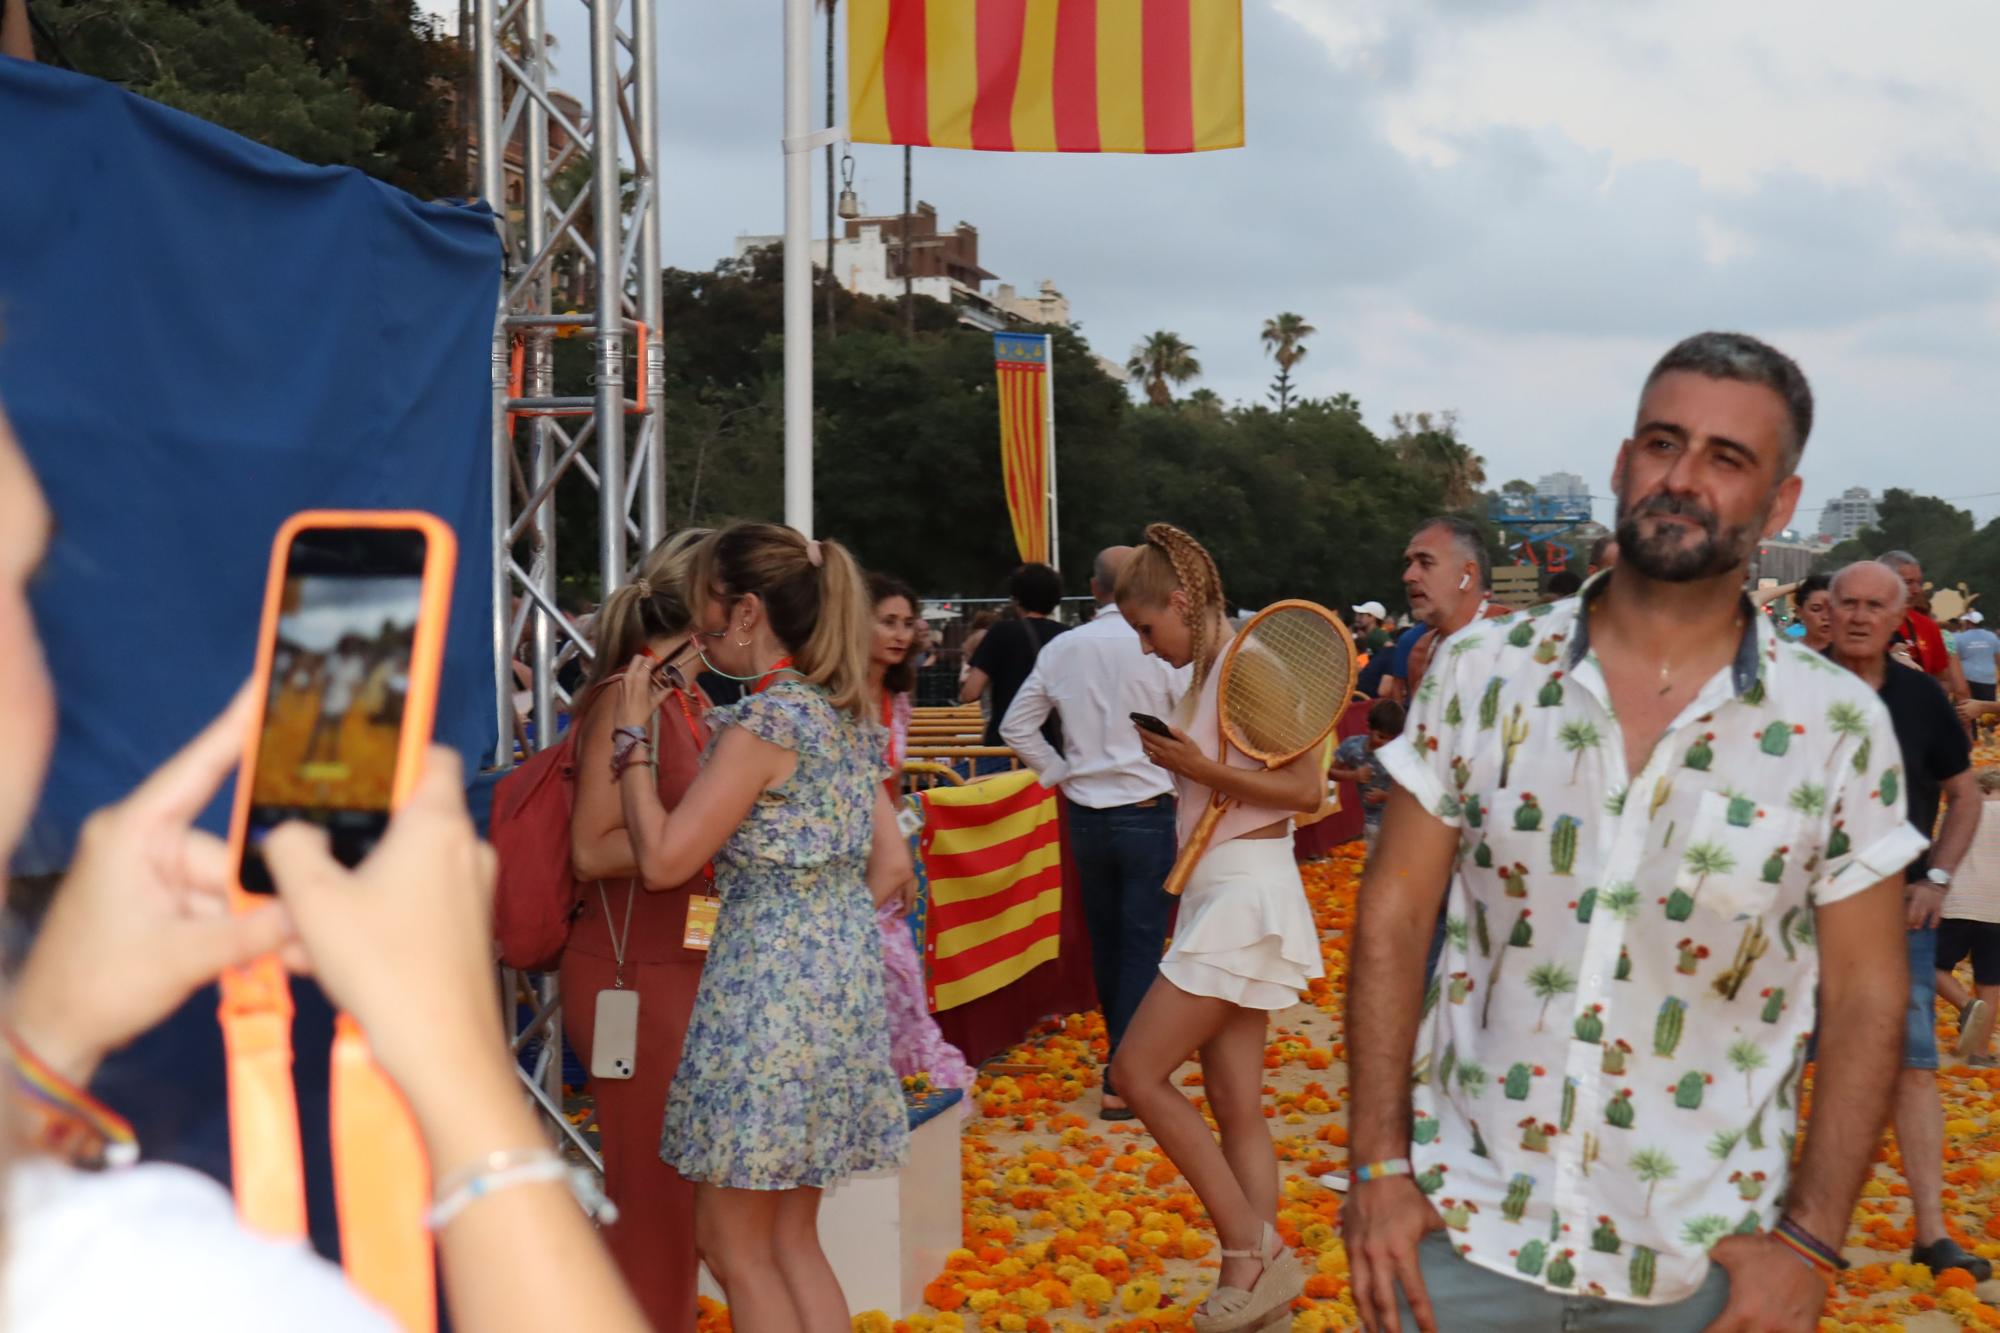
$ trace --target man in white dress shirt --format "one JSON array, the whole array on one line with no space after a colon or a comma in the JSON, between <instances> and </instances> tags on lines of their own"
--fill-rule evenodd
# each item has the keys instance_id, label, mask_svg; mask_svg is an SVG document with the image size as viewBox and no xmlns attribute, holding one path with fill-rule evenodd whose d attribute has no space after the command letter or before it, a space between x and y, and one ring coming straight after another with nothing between
<instances>
[{"instance_id":1,"label":"man in white dress shirt","mask_svg":"<svg viewBox=\"0 0 2000 1333\"><path fill-rule=\"evenodd\" d=\"M1094 620L1048 642L1002 720L1001 736L1048 787L1059 787L1067 801L1072 846L1092 948L1094 977L1109 1036L1102 1115L1106 1119L1130 1119L1132 1112L1110 1086L1109 1062L1161 961L1172 901L1162 888L1177 851L1172 777L1146 759L1130 714L1138 712L1168 720L1186 690L1188 674L1146 654L1113 600L1114 585L1131 548L1114 546L1097 555L1090 586L1098 608ZM1059 754L1040 732L1052 710L1062 718L1063 753Z\"/></svg>"}]
</instances>

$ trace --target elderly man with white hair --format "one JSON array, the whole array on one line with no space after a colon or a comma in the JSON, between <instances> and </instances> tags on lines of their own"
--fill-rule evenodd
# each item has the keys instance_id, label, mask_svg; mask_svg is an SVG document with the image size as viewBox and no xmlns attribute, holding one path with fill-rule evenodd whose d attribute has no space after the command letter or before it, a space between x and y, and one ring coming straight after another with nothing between
<instances>
[{"instance_id":1,"label":"elderly man with white hair","mask_svg":"<svg viewBox=\"0 0 2000 1333\"><path fill-rule=\"evenodd\" d=\"M1984 1281L1991 1264L1966 1253L1946 1232L1941 1199L1942 1107L1937 1086L1938 1053L1934 1026L1937 930L1957 869L1979 824L1981 799L1973 776L1968 738L1942 687L1930 675L1893 657L1889 647L1909 608L1905 579L1885 562L1861 561L1841 569L1831 581L1833 638L1827 655L1874 687L1890 716L1902 755L1901 770L1886 767L1876 790L1881 801L1892 803L1900 786L1910 824L1924 837L1932 838L1942 795L1950 802L1930 850L1907 865L1906 916L1910 994L1902 1072L1894 1095L1894 1123L1914 1215L1915 1241L1911 1262L1927 1264L1934 1272L1957 1267ZM1979 1028L1977 1002L1960 1024L1968 1035Z\"/></svg>"}]
</instances>

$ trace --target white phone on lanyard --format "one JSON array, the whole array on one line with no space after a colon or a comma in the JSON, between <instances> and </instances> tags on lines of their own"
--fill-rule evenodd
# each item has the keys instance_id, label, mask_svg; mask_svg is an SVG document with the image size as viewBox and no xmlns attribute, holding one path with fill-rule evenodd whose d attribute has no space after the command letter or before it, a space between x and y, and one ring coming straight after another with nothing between
<instances>
[{"instance_id":1,"label":"white phone on lanyard","mask_svg":"<svg viewBox=\"0 0 2000 1333\"><path fill-rule=\"evenodd\" d=\"M635 990L619 988L600 990L597 994L591 1053L590 1073L593 1078L614 1079L629 1079L634 1076L636 1065L636 1046L640 996Z\"/></svg>"}]
</instances>

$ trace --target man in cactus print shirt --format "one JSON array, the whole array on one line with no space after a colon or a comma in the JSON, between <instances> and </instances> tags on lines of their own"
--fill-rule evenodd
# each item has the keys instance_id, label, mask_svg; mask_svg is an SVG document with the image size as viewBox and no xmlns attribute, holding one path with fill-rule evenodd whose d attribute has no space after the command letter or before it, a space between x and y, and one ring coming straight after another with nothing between
<instances>
[{"instance_id":1,"label":"man in cactus print shirt","mask_svg":"<svg viewBox=\"0 0 2000 1333\"><path fill-rule=\"evenodd\" d=\"M1380 756L1399 782L1363 886L1348 996L1353 1187L1342 1215L1358 1310L1371 1329L1812 1330L1826 1295L1826 1273L1774 1228L1836 1254L1888 1105L1905 1002L1901 875L1925 841L1880 794L1901 765L1895 734L1874 691L1818 655L1784 642L1742 596L1749 556L1792 518L1812 403L1803 374L1781 353L1743 334L1700 334L1674 347L1645 380L1635 427L1613 466L1620 562L1570 599L1462 629L1443 644L1413 697L1405 735ZM1792 1174L1807 1036L1822 1017L1814 1117ZM1422 956L1441 901L1448 912L1448 946L1428 985Z\"/></svg>"}]
</instances>

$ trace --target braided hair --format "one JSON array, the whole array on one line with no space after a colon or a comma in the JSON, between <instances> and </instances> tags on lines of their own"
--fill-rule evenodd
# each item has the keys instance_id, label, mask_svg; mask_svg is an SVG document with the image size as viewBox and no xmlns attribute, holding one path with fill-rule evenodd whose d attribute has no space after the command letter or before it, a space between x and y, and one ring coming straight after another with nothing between
<instances>
[{"instance_id":1,"label":"braided hair","mask_svg":"<svg viewBox=\"0 0 2000 1333\"><path fill-rule=\"evenodd\" d=\"M1190 631L1193 674L1189 695L1199 698L1220 645L1214 642L1214 621L1224 614L1226 605L1219 571L1207 550L1187 532L1166 523L1153 523L1145 529L1144 542L1123 567L1114 596L1121 603L1131 601L1145 605L1166 605L1171 592L1181 589L1187 600L1186 622Z\"/></svg>"}]
</instances>

